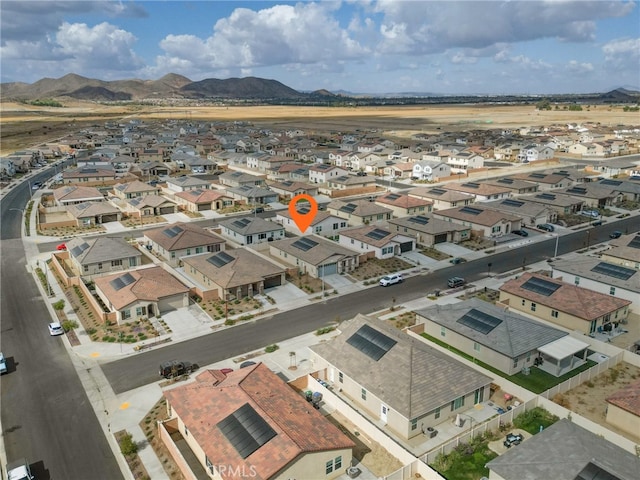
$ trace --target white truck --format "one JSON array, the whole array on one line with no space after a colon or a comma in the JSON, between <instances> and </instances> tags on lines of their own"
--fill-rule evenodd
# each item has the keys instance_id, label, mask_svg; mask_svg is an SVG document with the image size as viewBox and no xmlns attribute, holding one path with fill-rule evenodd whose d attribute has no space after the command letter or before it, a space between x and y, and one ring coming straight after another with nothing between
<instances>
[{"instance_id":1,"label":"white truck","mask_svg":"<svg viewBox=\"0 0 640 480\"><path fill-rule=\"evenodd\" d=\"M8 369L7 368L6 360L2 352L0 352L0 374L2 374L7 373Z\"/></svg>"},{"instance_id":2,"label":"white truck","mask_svg":"<svg viewBox=\"0 0 640 480\"><path fill-rule=\"evenodd\" d=\"M34 476L30 473L29 463L24 459L11 463L7 465L7 480L34 480Z\"/></svg>"}]
</instances>

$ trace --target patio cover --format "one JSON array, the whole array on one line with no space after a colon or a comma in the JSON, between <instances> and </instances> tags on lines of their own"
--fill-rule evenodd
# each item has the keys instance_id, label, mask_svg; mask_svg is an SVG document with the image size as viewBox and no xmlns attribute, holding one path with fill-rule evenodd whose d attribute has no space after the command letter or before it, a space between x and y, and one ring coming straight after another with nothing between
<instances>
[{"instance_id":1,"label":"patio cover","mask_svg":"<svg viewBox=\"0 0 640 480\"><path fill-rule=\"evenodd\" d=\"M576 353L589 347L589 344L581 341L569 335L563 337L539 348L538 351L547 356L559 360L573 355Z\"/></svg>"}]
</instances>

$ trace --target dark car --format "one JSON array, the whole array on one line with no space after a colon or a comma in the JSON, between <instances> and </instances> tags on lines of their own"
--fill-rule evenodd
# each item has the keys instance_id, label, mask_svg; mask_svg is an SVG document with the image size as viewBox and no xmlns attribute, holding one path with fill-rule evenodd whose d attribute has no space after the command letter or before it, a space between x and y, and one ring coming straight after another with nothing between
<instances>
[{"instance_id":1,"label":"dark car","mask_svg":"<svg viewBox=\"0 0 640 480\"><path fill-rule=\"evenodd\" d=\"M616 239L621 237L622 236L622 232L618 230L615 230L608 236L612 239Z\"/></svg>"},{"instance_id":2,"label":"dark car","mask_svg":"<svg viewBox=\"0 0 640 480\"><path fill-rule=\"evenodd\" d=\"M544 224L538 224L537 227L538 229L549 232L554 232L555 229L553 225L546 223Z\"/></svg>"},{"instance_id":3,"label":"dark car","mask_svg":"<svg viewBox=\"0 0 640 480\"><path fill-rule=\"evenodd\" d=\"M193 364L189 362L174 361L163 362L159 367L159 375L167 379L179 376L193 372L199 368L197 364Z\"/></svg>"},{"instance_id":4,"label":"dark car","mask_svg":"<svg viewBox=\"0 0 640 480\"><path fill-rule=\"evenodd\" d=\"M456 258L452 258L449 262L453 264L458 264L467 262L466 261L466 259L459 257L454 257Z\"/></svg>"},{"instance_id":5,"label":"dark car","mask_svg":"<svg viewBox=\"0 0 640 480\"><path fill-rule=\"evenodd\" d=\"M251 213L259 214L260 213L264 213L264 208L262 207L257 207L253 209Z\"/></svg>"},{"instance_id":6,"label":"dark car","mask_svg":"<svg viewBox=\"0 0 640 480\"><path fill-rule=\"evenodd\" d=\"M528 237L529 234L528 233L526 230L522 229L523 230L513 230L512 233L523 237Z\"/></svg>"},{"instance_id":7,"label":"dark car","mask_svg":"<svg viewBox=\"0 0 640 480\"><path fill-rule=\"evenodd\" d=\"M522 435L521 434L517 434L509 433L506 437L504 443L503 441L503 445L507 448L509 448L513 445L519 445L522 441L524 439Z\"/></svg>"}]
</instances>

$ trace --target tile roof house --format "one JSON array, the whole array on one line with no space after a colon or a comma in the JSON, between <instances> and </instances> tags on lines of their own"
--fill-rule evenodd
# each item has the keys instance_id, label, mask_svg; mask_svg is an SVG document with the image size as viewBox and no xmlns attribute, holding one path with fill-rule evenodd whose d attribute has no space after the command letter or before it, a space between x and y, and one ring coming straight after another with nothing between
<instances>
[{"instance_id":1,"label":"tile roof house","mask_svg":"<svg viewBox=\"0 0 640 480\"><path fill-rule=\"evenodd\" d=\"M333 236L343 229L348 227L347 221L326 211L319 211L313 219L309 227L302 233L298 226L293 220L288 210L276 211L276 221L282 225L287 232L304 235L315 234L327 237ZM304 209L299 208L300 212Z\"/></svg>"},{"instance_id":2,"label":"tile roof house","mask_svg":"<svg viewBox=\"0 0 640 480\"><path fill-rule=\"evenodd\" d=\"M120 237L105 237L92 238L75 238L66 242L67 250L71 266L76 273L86 279L132 268L142 265L142 252Z\"/></svg>"},{"instance_id":3,"label":"tile roof house","mask_svg":"<svg viewBox=\"0 0 640 480\"><path fill-rule=\"evenodd\" d=\"M240 245L247 245L273 241L285 238L285 230L281 224L273 221L266 220L260 217L250 217L234 218L220 221L221 233L223 237Z\"/></svg>"},{"instance_id":4,"label":"tile roof house","mask_svg":"<svg viewBox=\"0 0 640 480\"><path fill-rule=\"evenodd\" d=\"M263 294L265 289L282 285L285 281L285 269L248 249L241 248L210 254L197 255L183 258L184 265L183 272L190 279L196 283L196 291L204 300L215 299L241 299L245 297L252 297L257 294Z\"/></svg>"},{"instance_id":5,"label":"tile roof house","mask_svg":"<svg viewBox=\"0 0 640 480\"><path fill-rule=\"evenodd\" d=\"M122 214L119 209L107 202L84 202L67 206L67 213L75 220L78 227L88 227L121 220Z\"/></svg>"},{"instance_id":6,"label":"tile roof house","mask_svg":"<svg viewBox=\"0 0 640 480\"><path fill-rule=\"evenodd\" d=\"M312 196L316 196L318 193L318 188L317 186L302 182L296 182L292 180L283 180L285 181L270 184L269 188L279 195L284 198L291 198L300 194L306 194Z\"/></svg>"},{"instance_id":7,"label":"tile roof house","mask_svg":"<svg viewBox=\"0 0 640 480\"><path fill-rule=\"evenodd\" d=\"M403 217L413 215L422 215L431 212L433 207L433 202L405 194L395 193L386 193L375 198L375 203L386 208L391 208L394 217Z\"/></svg>"},{"instance_id":8,"label":"tile roof house","mask_svg":"<svg viewBox=\"0 0 640 480\"><path fill-rule=\"evenodd\" d=\"M196 176L189 176L185 175L178 177L171 177L166 180L167 188L170 193L192 190L202 190L210 188L210 181Z\"/></svg>"},{"instance_id":9,"label":"tile roof house","mask_svg":"<svg viewBox=\"0 0 640 480\"><path fill-rule=\"evenodd\" d=\"M155 253L167 263L172 266L178 266L182 257L192 255L204 253L216 253L225 249L225 241L217 235L194 224L186 223L176 223L159 228L145 231L144 237L144 241L149 249Z\"/></svg>"},{"instance_id":10,"label":"tile roof house","mask_svg":"<svg viewBox=\"0 0 640 480\"><path fill-rule=\"evenodd\" d=\"M634 233L636 234L623 235L617 239L611 240L609 242L609 249L602 252L601 256L602 260L637 270L640 270L640 233Z\"/></svg>"},{"instance_id":11,"label":"tile roof house","mask_svg":"<svg viewBox=\"0 0 640 480\"><path fill-rule=\"evenodd\" d=\"M245 202L247 205L266 204L276 202L278 201L278 194L269 189L258 186L243 185L238 187L231 187L226 190L227 194L236 200Z\"/></svg>"},{"instance_id":12,"label":"tile roof house","mask_svg":"<svg viewBox=\"0 0 640 480\"><path fill-rule=\"evenodd\" d=\"M606 414L606 422L624 431L632 436L636 440L640 439L640 379L627 385L606 398L607 405Z\"/></svg>"},{"instance_id":13,"label":"tile roof house","mask_svg":"<svg viewBox=\"0 0 640 480\"><path fill-rule=\"evenodd\" d=\"M137 180L131 182L115 184L113 188L114 194L121 199L128 199L150 195L156 195L160 192L160 188L148 184Z\"/></svg>"},{"instance_id":14,"label":"tile roof house","mask_svg":"<svg viewBox=\"0 0 640 480\"><path fill-rule=\"evenodd\" d=\"M189 288L160 266L155 266L96 278L95 283L96 293L112 313L116 313L116 317L118 324L134 321L141 317L148 318L161 315L169 311L189 306Z\"/></svg>"},{"instance_id":15,"label":"tile roof house","mask_svg":"<svg viewBox=\"0 0 640 480\"><path fill-rule=\"evenodd\" d=\"M376 423L381 422L389 429L405 440L423 434L427 429L449 419L453 420L459 412L488 398L491 379L434 348L419 339L412 337L376 319L359 314L353 319L339 324L340 334L326 342L311 346L313 364L319 371L319 377L325 379L333 386L334 394L347 396L359 411Z\"/></svg>"},{"instance_id":16,"label":"tile roof house","mask_svg":"<svg viewBox=\"0 0 640 480\"><path fill-rule=\"evenodd\" d=\"M416 239L416 244L423 246L432 246L436 244L445 242L458 243L471 238L471 227L447 221L434 217L433 213L422 215L417 215L400 218L395 218L388 221L389 227L393 231L407 235Z\"/></svg>"},{"instance_id":17,"label":"tile roof house","mask_svg":"<svg viewBox=\"0 0 640 480\"><path fill-rule=\"evenodd\" d=\"M220 184L229 187L239 187L244 185L255 186L266 186L265 180L264 176L259 176L246 173L239 171L229 171L222 174L218 177Z\"/></svg>"},{"instance_id":18,"label":"tile roof house","mask_svg":"<svg viewBox=\"0 0 640 480\"><path fill-rule=\"evenodd\" d=\"M548 173L533 172L529 173L524 173L512 175L511 178L537 183L539 191L545 191L563 188L567 188L574 184L574 182L569 176L556 173Z\"/></svg>"},{"instance_id":19,"label":"tile roof house","mask_svg":"<svg viewBox=\"0 0 640 480\"><path fill-rule=\"evenodd\" d=\"M491 479L502 480L538 480L542 479L565 480L594 480L598 479L619 480L635 480L638 476L638 459L635 455L619 447L613 443L565 418L560 420L522 443L515 448L511 448L487 463Z\"/></svg>"},{"instance_id":20,"label":"tile roof house","mask_svg":"<svg viewBox=\"0 0 640 480\"><path fill-rule=\"evenodd\" d=\"M488 180L482 183L489 185L497 186L510 189L513 194L517 194L519 195L523 194L534 193L538 191L538 184L529 181L508 177L503 177L498 179Z\"/></svg>"},{"instance_id":21,"label":"tile roof house","mask_svg":"<svg viewBox=\"0 0 640 480\"><path fill-rule=\"evenodd\" d=\"M169 419L160 424L160 436L172 455L182 457L175 442L176 437L187 443L200 465L204 477L225 480L238 480L249 477L257 480L314 479L333 479L343 475L346 468L351 466L353 442L309 403L263 364L263 363L225 374L218 370L207 370L197 375L194 382L162 391L166 399ZM178 461L186 478L197 478L186 461Z\"/></svg>"},{"instance_id":22,"label":"tile roof house","mask_svg":"<svg viewBox=\"0 0 640 480\"><path fill-rule=\"evenodd\" d=\"M321 192L329 194L333 191L355 190L362 191L359 189L365 189L375 187L376 182L376 178L372 176L343 175L338 177L332 177L326 181L326 187L319 187Z\"/></svg>"},{"instance_id":23,"label":"tile roof house","mask_svg":"<svg viewBox=\"0 0 640 480\"><path fill-rule=\"evenodd\" d=\"M459 303L442 305L439 304L415 311L418 323L424 323L424 332L448 345L509 375L517 374L524 368L536 366L535 359L543 356L539 349L567 336L568 333L511 311L509 309L474 298ZM572 369L583 363L575 359L576 352L572 352L562 358L568 358L567 362L573 362ZM583 343L585 350L589 344Z\"/></svg>"},{"instance_id":24,"label":"tile roof house","mask_svg":"<svg viewBox=\"0 0 640 480\"><path fill-rule=\"evenodd\" d=\"M392 218L393 211L390 209L369 201L360 199L361 200L334 200L329 203L327 207L327 211L334 215L347 220L350 225L362 225L371 224L388 220Z\"/></svg>"},{"instance_id":25,"label":"tile roof house","mask_svg":"<svg viewBox=\"0 0 640 480\"><path fill-rule=\"evenodd\" d=\"M465 206L475 203L475 196L465 193L449 190L439 187L416 187L408 191L409 196L429 200L433 202L433 210L439 210L453 208L459 206Z\"/></svg>"},{"instance_id":26,"label":"tile roof house","mask_svg":"<svg viewBox=\"0 0 640 480\"><path fill-rule=\"evenodd\" d=\"M418 180L437 181L443 178L449 177L451 174L451 166L446 163L446 155L443 157L445 162L423 160L412 164L412 171L411 176Z\"/></svg>"},{"instance_id":27,"label":"tile roof house","mask_svg":"<svg viewBox=\"0 0 640 480\"><path fill-rule=\"evenodd\" d=\"M319 165L314 165L309 168L309 182L314 184L321 183L326 183L332 179L347 175L348 171L344 169L339 167L326 164L317 164Z\"/></svg>"},{"instance_id":28,"label":"tile roof house","mask_svg":"<svg viewBox=\"0 0 640 480\"><path fill-rule=\"evenodd\" d=\"M575 198L583 200L585 206L593 208L605 208L615 204L623 200L624 195L611 186L603 185L594 182L571 186L571 187L554 191L554 193L566 195Z\"/></svg>"},{"instance_id":29,"label":"tile roof house","mask_svg":"<svg viewBox=\"0 0 640 480\"><path fill-rule=\"evenodd\" d=\"M90 183L94 185L103 184L111 184L116 182L116 173L114 169L106 166L94 167L87 166L65 171L62 174L62 183L67 184L75 184L80 182L85 183Z\"/></svg>"},{"instance_id":30,"label":"tile roof house","mask_svg":"<svg viewBox=\"0 0 640 480\"><path fill-rule=\"evenodd\" d=\"M142 197L137 197L127 200L122 210L129 213L133 216L138 218L152 216L160 216L166 214L170 214L177 213L177 205L163 196L157 195L146 195Z\"/></svg>"},{"instance_id":31,"label":"tile roof house","mask_svg":"<svg viewBox=\"0 0 640 480\"><path fill-rule=\"evenodd\" d=\"M508 281L500 287L500 302L513 309L523 311L548 322L556 324L573 331L579 331L586 335L593 334L598 331L607 331L627 318L631 301L600 293L539 274L525 273L517 278Z\"/></svg>"},{"instance_id":32,"label":"tile roof house","mask_svg":"<svg viewBox=\"0 0 640 480\"><path fill-rule=\"evenodd\" d=\"M316 279L332 274L348 273L356 268L359 264L359 253L343 247L334 242L316 235L309 235L303 237L286 239L270 243L270 254L275 258L288 264L297 266L300 272L307 273Z\"/></svg>"},{"instance_id":33,"label":"tile roof house","mask_svg":"<svg viewBox=\"0 0 640 480\"><path fill-rule=\"evenodd\" d=\"M458 207L446 210L438 210L433 212L434 217L468 226L479 235L488 238L498 237L520 229L522 224L522 219L518 216L487 208L479 203L472 206Z\"/></svg>"},{"instance_id":34,"label":"tile roof house","mask_svg":"<svg viewBox=\"0 0 640 480\"><path fill-rule=\"evenodd\" d=\"M209 210L218 211L236 204L233 198L221 191L209 189L194 189L175 193L174 196L175 202L186 210L192 212L197 212Z\"/></svg>"},{"instance_id":35,"label":"tile roof house","mask_svg":"<svg viewBox=\"0 0 640 480\"><path fill-rule=\"evenodd\" d=\"M391 258L405 252L415 250L415 240L408 236L397 233L383 226L365 225L364 226L346 229L340 232L339 240L339 244L347 248L363 253L373 252L376 258L380 259Z\"/></svg>"},{"instance_id":36,"label":"tile roof house","mask_svg":"<svg viewBox=\"0 0 640 480\"><path fill-rule=\"evenodd\" d=\"M524 200L521 196L521 198L510 198L501 200L497 200L483 203L483 206L498 211L519 216L522 220L522 227L528 226L535 228L538 224L549 223L556 223L558 216L557 211L543 204Z\"/></svg>"},{"instance_id":37,"label":"tile roof house","mask_svg":"<svg viewBox=\"0 0 640 480\"><path fill-rule=\"evenodd\" d=\"M53 190L54 201L56 205L63 206L88 202L102 202L106 200L105 196L100 190L95 187L73 186L64 186Z\"/></svg>"},{"instance_id":38,"label":"tile roof house","mask_svg":"<svg viewBox=\"0 0 640 480\"><path fill-rule=\"evenodd\" d=\"M509 188L497 186L486 183L469 182L459 183L452 182L445 185L445 189L452 191L456 191L474 196L477 202L482 202L507 198L512 197L512 192Z\"/></svg>"},{"instance_id":39,"label":"tile roof house","mask_svg":"<svg viewBox=\"0 0 640 480\"><path fill-rule=\"evenodd\" d=\"M554 192L541 192L531 195L525 195L518 197L518 200L523 201L538 203L554 210L559 214L563 215L575 213L581 210L584 204L584 200Z\"/></svg>"}]
</instances>

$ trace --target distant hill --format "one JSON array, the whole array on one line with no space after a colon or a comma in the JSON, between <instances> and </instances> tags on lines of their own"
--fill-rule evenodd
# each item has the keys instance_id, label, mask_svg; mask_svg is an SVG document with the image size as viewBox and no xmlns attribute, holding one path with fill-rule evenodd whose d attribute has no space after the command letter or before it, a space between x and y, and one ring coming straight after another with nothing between
<instances>
[{"instance_id":1,"label":"distant hill","mask_svg":"<svg viewBox=\"0 0 640 480\"><path fill-rule=\"evenodd\" d=\"M181 92L187 96L193 98L232 98L236 99L240 98L253 99L287 99L306 98L306 95L291 88L275 80L269 80L253 77L247 77L243 78L232 78L223 80L217 79L206 79L201 81L189 83L181 88Z\"/></svg>"}]
</instances>

